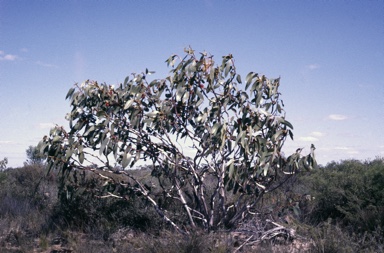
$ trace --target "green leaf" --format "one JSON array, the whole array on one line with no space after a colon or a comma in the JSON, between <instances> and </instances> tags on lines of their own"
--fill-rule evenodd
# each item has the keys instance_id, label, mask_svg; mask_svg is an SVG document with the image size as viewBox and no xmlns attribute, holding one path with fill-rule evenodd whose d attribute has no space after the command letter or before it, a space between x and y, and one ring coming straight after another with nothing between
<instances>
[{"instance_id":1,"label":"green leaf","mask_svg":"<svg viewBox=\"0 0 384 253\"><path fill-rule=\"evenodd\" d=\"M246 132L243 132L243 133L241 137L241 141L240 142L242 147L245 148L246 148L246 141L245 143Z\"/></svg>"},{"instance_id":2,"label":"green leaf","mask_svg":"<svg viewBox=\"0 0 384 253\"><path fill-rule=\"evenodd\" d=\"M122 162L121 164L123 168L126 168L129 164L132 158L132 155L130 153L124 152Z\"/></svg>"},{"instance_id":3,"label":"green leaf","mask_svg":"<svg viewBox=\"0 0 384 253\"><path fill-rule=\"evenodd\" d=\"M158 80L155 80L151 81L152 82L148 85L151 87L152 87L159 83Z\"/></svg>"},{"instance_id":4,"label":"green leaf","mask_svg":"<svg viewBox=\"0 0 384 253\"><path fill-rule=\"evenodd\" d=\"M72 97L73 94L75 90L75 88L70 88L70 89L67 94L65 99Z\"/></svg>"},{"instance_id":5,"label":"green leaf","mask_svg":"<svg viewBox=\"0 0 384 253\"><path fill-rule=\"evenodd\" d=\"M185 91L185 89L181 86L177 89L176 96L176 101L180 101Z\"/></svg>"},{"instance_id":6,"label":"green leaf","mask_svg":"<svg viewBox=\"0 0 384 253\"><path fill-rule=\"evenodd\" d=\"M253 72L250 72L246 77L246 83L245 90L247 90L252 81L254 77L258 76L258 74Z\"/></svg>"},{"instance_id":7,"label":"green leaf","mask_svg":"<svg viewBox=\"0 0 384 253\"><path fill-rule=\"evenodd\" d=\"M73 152L73 150L71 149L67 149L65 157L65 161L69 161L67 160L72 156Z\"/></svg>"},{"instance_id":8,"label":"green leaf","mask_svg":"<svg viewBox=\"0 0 384 253\"><path fill-rule=\"evenodd\" d=\"M225 78L227 76L231 68L231 66L232 65L228 64L228 61L225 65Z\"/></svg>"},{"instance_id":9,"label":"green leaf","mask_svg":"<svg viewBox=\"0 0 384 253\"><path fill-rule=\"evenodd\" d=\"M43 141L40 141L37 147L39 148L39 150L40 154L44 154L45 150L48 145L48 143L46 143L42 140Z\"/></svg>"},{"instance_id":10,"label":"green leaf","mask_svg":"<svg viewBox=\"0 0 384 253\"><path fill-rule=\"evenodd\" d=\"M221 124L219 123L214 123L216 124L212 127L211 132L214 136L217 131L221 126Z\"/></svg>"},{"instance_id":11,"label":"green leaf","mask_svg":"<svg viewBox=\"0 0 384 253\"><path fill-rule=\"evenodd\" d=\"M141 150L136 150L136 151L135 161L133 162L136 162L140 160Z\"/></svg>"},{"instance_id":12,"label":"green leaf","mask_svg":"<svg viewBox=\"0 0 384 253\"><path fill-rule=\"evenodd\" d=\"M239 141L245 133L245 131L244 133L241 129L238 135L237 134L236 141L235 141L237 145Z\"/></svg>"},{"instance_id":13,"label":"green leaf","mask_svg":"<svg viewBox=\"0 0 384 253\"><path fill-rule=\"evenodd\" d=\"M126 86L129 80L129 76L127 76L124 81L124 86Z\"/></svg>"},{"instance_id":14,"label":"green leaf","mask_svg":"<svg viewBox=\"0 0 384 253\"><path fill-rule=\"evenodd\" d=\"M182 102L185 103L188 101L189 97L189 92L187 92L189 91L185 92L182 98Z\"/></svg>"},{"instance_id":15,"label":"green leaf","mask_svg":"<svg viewBox=\"0 0 384 253\"><path fill-rule=\"evenodd\" d=\"M84 134L84 136L88 136L91 132L95 130L95 126L93 124Z\"/></svg>"},{"instance_id":16,"label":"green leaf","mask_svg":"<svg viewBox=\"0 0 384 253\"><path fill-rule=\"evenodd\" d=\"M277 104L276 110L277 108L278 113L282 113L282 109L280 105L281 104Z\"/></svg>"},{"instance_id":17,"label":"green leaf","mask_svg":"<svg viewBox=\"0 0 384 253\"><path fill-rule=\"evenodd\" d=\"M278 137L282 135L284 130L281 129L279 130L272 136L271 140L273 141L277 141Z\"/></svg>"},{"instance_id":18,"label":"green leaf","mask_svg":"<svg viewBox=\"0 0 384 253\"><path fill-rule=\"evenodd\" d=\"M293 132L290 130L288 130L288 133L291 139L293 140Z\"/></svg>"},{"instance_id":19,"label":"green leaf","mask_svg":"<svg viewBox=\"0 0 384 253\"><path fill-rule=\"evenodd\" d=\"M156 116L159 112L160 111L155 111L148 113L145 115L149 118L155 118Z\"/></svg>"},{"instance_id":20,"label":"green leaf","mask_svg":"<svg viewBox=\"0 0 384 253\"><path fill-rule=\"evenodd\" d=\"M259 91L258 88L260 83L259 80L255 80L257 81L253 82L252 86L250 90L251 92L255 90ZM258 98L259 96L261 99L261 95L262 95L260 91L258 94Z\"/></svg>"},{"instance_id":21,"label":"green leaf","mask_svg":"<svg viewBox=\"0 0 384 253\"><path fill-rule=\"evenodd\" d=\"M293 125L289 122L285 120L281 123L287 126L292 129L293 129Z\"/></svg>"},{"instance_id":22,"label":"green leaf","mask_svg":"<svg viewBox=\"0 0 384 253\"><path fill-rule=\"evenodd\" d=\"M233 178L234 170L234 159L232 158L233 159L229 159L231 160L227 162L226 167L229 167L228 175L231 180Z\"/></svg>"},{"instance_id":23,"label":"green leaf","mask_svg":"<svg viewBox=\"0 0 384 253\"><path fill-rule=\"evenodd\" d=\"M139 85L135 85L134 87L133 85L130 91L130 92L132 95L136 95L141 91L141 87Z\"/></svg>"},{"instance_id":24,"label":"green leaf","mask_svg":"<svg viewBox=\"0 0 384 253\"><path fill-rule=\"evenodd\" d=\"M232 142L229 138L227 141L227 147L229 152L232 152Z\"/></svg>"},{"instance_id":25,"label":"green leaf","mask_svg":"<svg viewBox=\"0 0 384 253\"><path fill-rule=\"evenodd\" d=\"M196 92L197 96L198 94L199 99L196 104L196 107L198 107L204 102L204 98L201 92L197 89Z\"/></svg>"},{"instance_id":26,"label":"green leaf","mask_svg":"<svg viewBox=\"0 0 384 253\"><path fill-rule=\"evenodd\" d=\"M55 136L52 141L52 143L55 143L63 141L62 140L61 136Z\"/></svg>"},{"instance_id":27,"label":"green leaf","mask_svg":"<svg viewBox=\"0 0 384 253\"><path fill-rule=\"evenodd\" d=\"M263 175L266 176L268 172L269 166L270 168L269 164L266 164L263 169Z\"/></svg>"},{"instance_id":28,"label":"green leaf","mask_svg":"<svg viewBox=\"0 0 384 253\"><path fill-rule=\"evenodd\" d=\"M210 79L212 85L214 81L214 78L215 68L213 67L211 67L210 72Z\"/></svg>"},{"instance_id":29,"label":"green leaf","mask_svg":"<svg viewBox=\"0 0 384 253\"><path fill-rule=\"evenodd\" d=\"M238 74L236 78L237 82L241 84L242 83L241 76Z\"/></svg>"},{"instance_id":30,"label":"green leaf","mask_svg":"<svg viewBox=\"0 0 384 253\"><path fill-rule=\"evenodd\" d=\"M127 101L124 106L124 110L128 109L132 104L134 101L134 99L131 99Z\"/></svg>"},{"instance_id":31,"label":"green leaf","mask_svg":"<svg viewBox=\"0 0 384 253\"><path fill-rule=\"evenodd\" d=\"M107 146L109 139L110 138L106 137L105 138L102 142L99 152L100 155L102 155L104 151L106 146Z\"/></svg>"},{"instance_id":32,"label":"green leaf","mask_svg":"<svg viewBox=\"0 0 384 253\"><path fill-rule=\"evenodd\" d=\"M84 152L80 152L79 155L79 160L80 164L83 164L84 160Z\"/></svg>"}]
</instances>

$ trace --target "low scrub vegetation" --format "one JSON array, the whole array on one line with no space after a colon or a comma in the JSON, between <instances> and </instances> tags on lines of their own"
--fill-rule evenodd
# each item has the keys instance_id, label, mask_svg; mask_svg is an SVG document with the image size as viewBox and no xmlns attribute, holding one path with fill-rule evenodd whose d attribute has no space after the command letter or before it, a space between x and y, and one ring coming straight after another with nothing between
<instances>
[{"instance_id":1,"label":"low scrub vegetation","mask_svg":"<svg viewBox=\"0 0 384 253\"><path fill-rule=\"evenodd\" d=\"M109 198L100 198L102 189L101 181L96 177L84 175L71 175L71 183L62 182L55 172L47 174L44 166L38 164L30 165L15 169L8 169L0 172L0 252L167 252L383 252L384 224L384 160L378 158L371 161L350 160L331 163L307 173L299 173L291 178L281 187L272 192L252 210L256 214L234 229L209 232L195 228L186 235L175 233L173 227L163 221L143 199L133 194L129 194L129 199ZM132 171L137 177L145 177L150 170L141 169ZM174 216L178 215L177 211L182 206L173 206ZM175 217L181 221L187 217Z\"/></svg>"}]
</instances>

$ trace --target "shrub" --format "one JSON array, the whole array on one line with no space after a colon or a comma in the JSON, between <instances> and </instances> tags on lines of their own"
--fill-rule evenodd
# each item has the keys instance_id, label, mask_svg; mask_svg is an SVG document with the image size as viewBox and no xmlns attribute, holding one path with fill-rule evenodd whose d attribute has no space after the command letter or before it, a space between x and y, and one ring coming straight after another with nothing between
<instances>
[{"instance_id":1,"label":"shrub","mask_svg":"<svg viewBox=\"0 0 384 253\"><path fill-rule=\"evenodd\" d=\"M333 162L322 168L317 170L311 175L305 176L304 180L311 190L311 194L315 197L314 204L314 208L310 218L315 223L327 220L329 218L339 221L345 226L349 227L355 231L361 233L365 231L374 231L378 228L384 228L384 191L384 159L376 159L372 161L361 162L356 160L349 160L338 163Z\"/></svg>"},{"instance_id":2,"label":"shrub","mask_svg":"<svg viewBox=\"0 0 384 253\"><path fill-rule=\"evenodd\" d=\"M107 185L102 186L104 181L92 174L82 173L74 173L67 180L59 182L58 202L54 209L53 220L57 226L84 232L91 234L98 238L108 238L109 235L122 227L129 227L143 231L154 228L160 229L162 226L162 222L155 214L152 209L148 209L146 204L139 198L133 194L120 192L124 199L112 198L102 198L103 194L103 189L107 190L109 186Z\"/></svg>"},{"instance_id":3,"label":"shrub","mask_svg":"<svg viewBox=\"0 0 384 253\"><path fill-rule=\"evenodd\" d=\"M0 206L0 215L12 215L21 216L27 214L31 208L33 209L40 210L52 205L52 201L51 194L57 190L51 185L57 185L54 183L52 184L53 176L45 177L46 172L42 166L32 165L34 166L28 166L16 169L9 169L0 173L0 179L2 182L0 190L0 198L2 203Z\"/></svg>"}]
</instances>

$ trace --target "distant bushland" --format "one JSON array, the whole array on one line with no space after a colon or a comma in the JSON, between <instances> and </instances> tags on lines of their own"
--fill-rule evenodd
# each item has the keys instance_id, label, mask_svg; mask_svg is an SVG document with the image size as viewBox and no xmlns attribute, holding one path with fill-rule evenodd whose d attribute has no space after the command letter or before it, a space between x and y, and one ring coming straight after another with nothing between
<instances>
[{"instance_id":1,"label":"distant bushland","mask_svg":"<svg viewBox=\"0 0 384 253\"><path fill-rule=\"evenodd\" d=\"M238 237L239 230L227 231L218 231L208 235L199 229L186 236L174 235L171 227L156 215L151 208L148 209L139 197L124 201L114 198L98 198L97 186L92 190L84 184L98 184L97 178L87 177L82 179L78 178L78 187L68 192L56 174L47 175L45 167L41 165L34 165L13 169L8 169L0 172L0 252L13 252L14 248L22 252L30 252L33 247L37 250L53 249L58 246L76 252L103 252L115 250L124 252L166 252L167 248L171 252L233 252L239 248L238 252L249 252L256 247L259 252L291 252L294 247L301 247L302 252L383 252L384 242L383 206L384 162L382 158L367 161L349 160L330 163L309 173L298 174L280 188L276 189L256 207L259 214L286 228L295 230L297 235L292 241L287 240L282 246L277 239L252 244L252 240L245 242L249 237ZM250 229L257 224L265 225L257 219L249 219L242 226ZM132 170L136 176L145 177L150 169ZM258 233L266 232L269 228L265 226L264 230L260 229Z\"/></svg>"}]
</instances>

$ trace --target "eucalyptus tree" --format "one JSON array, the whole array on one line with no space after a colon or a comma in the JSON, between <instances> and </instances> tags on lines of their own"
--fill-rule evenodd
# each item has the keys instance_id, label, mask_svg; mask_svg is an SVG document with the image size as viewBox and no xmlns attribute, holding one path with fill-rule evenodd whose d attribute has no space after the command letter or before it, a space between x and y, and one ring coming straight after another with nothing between
<instances>
[{"instance_id":1,"label":"eucalyptus tree","mask_svg":"<svg viewBox=\"0 0 384 253\"><path fill-rule=\"evenodd\" d=\"M40 165L44 163L44 160L47 158L42 154L41 154L38 148L38 147L30 145L26 150L27 159L25 163L24 161L24 165Z\"/></svg>"},{"instance_id":2,"label":"eucalyptus tree","mask_svg":"<svg viewBox=\"0 0 384 253\"><path fill-rule=\"evenodd\" d=\"M159 215L180 232L186 232L187 228L199 226L211 230L224 226L233 227L253 213L256 206L263 196L283 183L285 179L301 169L309 170L316 166L313 144L308 155L304 156L297 152L286 158L282 153L282 148L287 137L293 138L293 126L287 121L279 91L280 79L269 79L263 75L251 71L244 79L236 71L235 60L231 54L224 56L219 64L215 64L213 56L204 52L199 54L190 48L186 48L184 56L172 55L165 61L171 69L168 77L150 80L152 72L147 69L141 73L134 73L127 77L124 82L116 86L89 80L70 89L66 97L70 102L72 109L66 117L69 122L69 130L57 125L39 144L40 150L46 155L49 169L55 168L61 170L64 178L74 173L93 173L105 181L100 197L126 198L125 194L132 193L145 199L156 210ZM133 170L140 160L146 161L150 169L151 185L135 174ZM170 210L178 203L187 220L181 220ZM163 205L164 200L173 205Z\"/></svg>"},{"instance_id":3,"label":"eucalyptus tree","mask_svg":"<svg viewBox=\"0 0 384 253\"><path fill-rule=\"evenodd\" d=\"M6 157L5 156L3 160L0 160L0 170L5 170L7 168L8 158Z\"/></svg>"}]
</instances>

